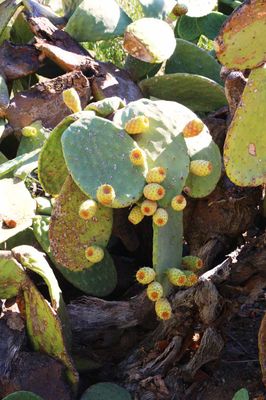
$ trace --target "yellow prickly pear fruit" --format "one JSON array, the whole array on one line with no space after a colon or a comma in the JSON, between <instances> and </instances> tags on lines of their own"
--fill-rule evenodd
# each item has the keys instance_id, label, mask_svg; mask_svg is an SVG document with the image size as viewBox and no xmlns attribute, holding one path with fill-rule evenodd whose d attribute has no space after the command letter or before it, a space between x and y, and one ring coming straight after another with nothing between
<instances>
[{"instance_id":1,"label":"yellow prickly pear fruit","mask_svg":"<svg viewBox=\"0 0 266 400\"><path fill-rule=\"evenodd\" d=\"M210 161L202 160L195 160L190 162L190 172L198 176L207 176L211 174L212 170L212 164Z\"/></svg>"},{"instance_id":2,"label":"yellow prickly pear fruit","mask_svg":"<svg viewBox=\"0 0 266 400\"><path fill-rule=\"evenodd\" d=\"M162 226L166 225L166 224L168 220L168 214L166 210L162 208L158 208L153 216L153 220L154 224L158 226Z\"/></svg>"},{"instance_id":3,"label":"yellow prickly pear fruit","mask_svg":"<svg viewBox=\"0 0 266 400\"><path fill-rule=\"evenodd\" d=\"M87 247L85 251L85 256L87 259L89 261L93 263L97 263L101 261L104 257L104 252L102 248L98 246L94 245Z\"/></svg>"},{"instance_id":4,"label":"yellow prickly pear fruit","mask_svg":"<svg viewBox=\"0 0 266 400\"><path fill-rule=\"evenodd\" d=\"M192 286L197 283L198 279L198 277L194 272L185 270L183 271L186 276L186 279L185 286L189 286L188 287Z\"/></svg>"},{"instance_id":5,"label":"yellow prickly pear fruit","mask_svg":"<svg viewBox=\"0 0 266 400\"><path fill-rule=\"evenodd\" d=\"M182 195L177 195L172 199L171 204L172 208L176 211L181 211L185 208L187 203L185 197Z\"/></svg>"},{"instance_id":6,"label":"yellow prickly pear fruit","mask_svg":"<svg viewBox=\"0 0 266 400\"><path fill-rule=\"evenodd\" d=\"M144 200L141 205L141 210L142 214L146 216L150 216L154 214L156 211L157 207L157 203L154 201L148 200Z\"/></svg>"},{"instance_id":7,"label":"yellow prickly pear fruit","mask_svg":"<svg viewBox=\"0 0 266 400\"><path fill-rule=\"evenodd\" d=\"M96 193L97 198L100 203L104 205L111 205L114 200L116 195L115 194L114 188L110 185L108 184L104 184L100 186L99 186Z\"/></svg>"},{"instance_id":8,"label":"yellow prickly pear fruit","mask_svg":"<svg viewBox=\"0 0 266 400\"><path fill-rule=\"evenodd\" d=\"M151 184L147 184L144 188L143 193L146 198L150 200L155 201L159 200L163 198L165 194L165 189L160 185L156 183L149 183Z\"/></svg>"},{"instance_id":9,"label":"yellow prickly pear fruit","mask_svg":"<svg viewBox=\"0 0 266 400\"><path fill-rule=\"evenodd\" d=\"M97 203L93 200L88 199L81 204L79 210L79 215L82 219L87 220L91 219L96 213L97 209Z\"/></svg>"},{"instance_id":10,"label":"yellow prickly pear fruit","mask_svg":"<svg viewBox=\"0 0 266 400\"><path fill-rule=\"evenodd\" d=\"M152 301L156 301L160 299L163 295L163 289L162 285L158 282L153 282L149 284L147 288L147 297Z\"/></svg>"},{"instance_id":11,"label":"yellow prickly pear fruit","mask_svg":"<svg viewBox=\"0 0 266 400\"><path fill-rule=\"evenodd\" d=\"M130 153L130 161L131 161L133 165L139 166L143 166L145 161L145 156L144 152L140 149L136 148L137 149L133 149Z\"/></svg>"},{"instance_id":12,"label":"yellow prickly pear fruit","mask_svg":"<svg viewBox=\"0 0 266 400\"><path fill-rule=\"evenodd\" d=\"M141 211L141 208L138 206L134 206L136 207L133 207L129 214L128 219L129 221L135 225L141 222L144 217L144 216Z\"/></svg>"},{"instance_id":13,"label":"yellow prickly pear fruit","mask_svg":"<svg viewBox=\"0 0 266 400\"><path fill-rule=\"evenodd\" d=\"M169 282L176 286L185 286L186 282L187 279L185 274L182 270L175 268L171 268L167 271L167 275Z\"/></svg>"},{"instance_id":14,"label":"yellow prickly pear fruit","mask_svg":"<svg viewBox=\"0 0 266 400\"><path fill-rule=\"evenodd\" d=\"M183 132L183 136L186 138L188 138L196 136L201 133L204 127L204 123L199 119L195 119L191 121L184 127Z\"/></svg>"},{"instance_id":15,"label":"yellow prickly pear fruit","mask_svg":"<svg viewBox=\"0 0 266 400\"><path fill-rule=\"evenodd\" d=\"M182 266L187 269L191 271L196 271L202 268L203 267L203 263L202 259L196 256L186 256L182 258Z\"/></svg>"},{"instance_id":16,"label":"yellow prickly pear fruit","mask_svg":"<svg viewBox=\"0 0 266 400\"><path fill-rule=\"evenodd\" d=\"M143 267L139 269L136 274L136 278L138 282L145 285L146 284L150 284L155 278L156 274L153 268L147 267Z\"/></svg>"},{"instance_id":17,"label":"yellow prickly pear fruit","mask_svg":"<svg viewBox=\"0 0 266 400\"><path fill-rule=\"evenodd\" d=\"M155 302L155 311L158 317L163 320L167 320L171 318L172 312L171 306L169 302L166 298L162 298Z\"/></svg>"},{"instance_id":18,"label":"yellow prickly pear fruit","mask_svg":"<svg viewBox=\"0 0 266 400\"><path fill-rule=\"evenodd\" d=\"M161 167L155 167L153 168L147 172L146 179L147 183L159 183L163 182L166 176L166 172L165 168Z\"/></svg>"},{"instance_id":19,"label":"yellow prickly pear fruit","mask_svg":"<svg viewBox=\"0 0 266 400\"><path fill-rule=\"evenodd\" d=\"M80 98L77 92L74 88L70 88L63 91L63 98L64 102L69 109L75 113L78 112L82 111L81 102L80 103Z\"/></svg>"},{"instance_id":20,"label":"yellow prickly pear fruit","mask_svg":"<svg viewBox=\"0 0 266 400\"><path fill-rule=\"evenodd\" d=\"M36 136L38 132L36 128L32 126L27 126L22 129L22 135L26 137L34 137Z\"/></svg>"},{"instance_id":21,"label":"yellow prickly pear fruit","mask_svg":"<svg viewBox=\"0 0 266 400\"><path fill-rule=\"evenodd\" d=\"M144 133L149 127L149 120L146 116L142 115L143 116L138 116L131 119L126 123L125 128L124 128L126 132L132 135L133 134L137 134Z\"/></svg>"}]
</instances>

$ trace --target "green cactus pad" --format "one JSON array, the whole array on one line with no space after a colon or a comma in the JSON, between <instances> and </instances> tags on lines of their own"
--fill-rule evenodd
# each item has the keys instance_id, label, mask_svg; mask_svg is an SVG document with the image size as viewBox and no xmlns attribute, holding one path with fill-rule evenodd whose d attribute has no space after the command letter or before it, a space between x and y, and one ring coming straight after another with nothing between
<instances>
[{"instance_id":1,"label":"green cactus pad","mask_svg":"<svg viewBox=\"0 0 266 400\"><path fill-rule=\"evenodd\" d=\"M119 109L124 107L126 105L125 104L120 97L115 96L113 97L109 97L99 101L88 104L88 105L85 109L85 111L94 111L97 115L102 117L106 117Z\"/></svg>"},{"instance_id":2,"label":"green cactus pad","mask_svg":"<svg viewBox=\"0 0 266 400\"><path fill-rule=\"evenodd\" d=\"M110 255L106 252L105 256L102 262L96 264L91 268L80 271L71 271L55 261L51 251L49 237L49 231L50 217L36 216L33 220L33 228L35 236L37 240L43 249L51 259L56 267L64 277L67 280L74 286L87 294L101 297L109 295L114 289L117 283L117 277L116 270Z\"/></svg>"},{"instance_id":3,"label":"green cactus pad","mask_svg":"<svg viewBox=\"0 0 266 400\"><path fill-rule=\"evenodd\" d=\"M26 188L23 182L10 179L2 179L0 182L0 201L1 205L0 214L0 244L19 232L31 226L36 205L29 192ZM4 221L15 221L10 224Z\"/></svg>"},{"instance_id":4,"label":"green cactus pad","mask_svg":"<svg viewBox=\"0 0 266 400\"><path fill-rule=\"evenodd\" d=\"M170 268L180 268L182 259L183 241L183 212L174 211L171 207L166 208L169 217L166 226L159 227L153 224L153 267L156 272L156 280L162 284L164 288L164 296L168 294L169 288L169 283L165 272Z\"/></svg>"},{"instance_id":5,"label":"green cactus pad","mask_svg":"<svg viewBox=\"0 0 266 400\"><path fill-rule=\"evenodd\" d=\"M164 20L172 10L176 3L176 1L174 0L138 0L141 5L142 11L145 17L150 17L154 18L163 19Z\"/></svg>"},{"instance_id":6,"label":"green cactus pad","mask_svg":"<svg viewBox=\"0 0 266 400\"><path fill-rule=\"evenodd\" d=\"M194 44L189 42L182 39L176 39L176 48L173 54L167 62L166 61L165 72L166 74L177 73L183 73L196 74L204 76L213 80L220 84L223 84L220 75L221 66L207 51L199 47Z\"/></svg>"},{"instance_id":7,"label":"green cactus pad","mask_svg":"<svg viewBox=\"0 0 266 400\"><path fill-rule=\"evenodd\" d=\"M135 21L127 27L124 37L124 41L123 45L126 51L132 56L142 61L150 63L161 63L170 57L173 53L176 45L173 31L167 23L161 20L153 18L142 18Z\"/></svg>"},{"instance_id":8,"label":"green cactus pad","mask_svg":"<svg viewBox=\"0 0 266 400\"><path fill-rule=\"evenodd\" d=\"M13 159L9 160L4 163L0 165L0 178L7 175L24 164L30 162L34 162L36 158L36 155L40 153L41 149L40 148L38 149L30 152L19 156Z\"/></svg>"},{"instance_id":9,"label":"green cactus pad","mask_svg":"<svg viewBox=\"0 0 266 400\"><path fill-rule=\"evenodd\" d=\"M191 173L189 173L188 177L185 184L185 190L187 194L191 197L199 198L204 197L211 193L215 188L219 180L221 173L221 156L220 151L218 147L213 141L211 136L206 126L205 129L197 136L185 139L187 145L188 151L191 161L196 160L204 160L212 162L212 171L210 175L206 176L197 176Z\"/></svg>"},{"instance_id":10,"label":"green cactus pad","mask_svg":"<svg viewBox=\"0 0 266 400\"><path fill-rule=\"evenodd\" d=\"M1 36L6 28L7 25L10 20L15 13L18 8L22 3L22 1L16 0L12 1L1 1L0 8L0 36Z\"/></svg>"},{"instance_id":11,"label":"green cactus pad","mask_svg":"<svg viewBox=\"0 0 266 400\"><path fill-rule=\"evenodd\" d=\"M85 250L88 246L95 245L105 247L109 240L112 229L113 213L112 209L98 205L97 211L94 218L87 220L81 219L78 213L80 206L87 198L80 190L73 181L71 177L68 177L56 202L53 210L50 228L50 240L52 253L57 262L61 264L65 267L73 271L79 271L85 268L89 268L93 265L85 258Z\"/></svg>"},{"instance_id":12,"label":"green cactus pad","mask_svg":"<svg viewBox=\"0 0 266 400\"><path fill-rule=\"evenodd\" d=\"M132 399L128 391L127 391L123 388L115 384L111 383L99 383L94 385L93 385L84 392L80 400L132 400Z\"/></svg>"},{"instance_id":13,"label":"green cactus pad","mask_svg":"<svg viewBox=\"0 0 266 400\"><path fill-rule=\"evenodd\" d=\"M36 242L32 227L29 227L15 235L11 237L6 241L0 244L0 250L10 250L15 247L21 245L25 243L32 246L36 245Z\"/></svg>"},{"instance_id":14,"label":"green cactus pad","mask_svg":"<svg viewBox=\"0 0 266 400\"><path fill-rule=\"evenodd\" d=\"M210 13L217 5L217 0L183 0L179 2L186 6L187 6L188 10L187 15L191 17L201 17Z\"/></svg>"},{"instance_id":15,"label":"green cactus pad","mask_svg":"<svg viewBox=\"0 0 266 400\"><path fill-rule=\"evenodd\" d=\"M9 104L9 92L4 78L0 73L0 116L3 112L3 116L5 113L5 111Z\"/></svg>"},{"instance_id":16,"label":"green cactus pad","mask_svg":"<svg viewBox=\"0 0 266 400\"><path fill-rule=\"evenodd\" d=\"M137 59L129 55L128 54L125 61L124 68L130 75L132 79L136 82L140 80L145 78L154 76L160 69L162 64L153 64L143 61Z\"/></svg>"},{"instance_id":17,"label":"green cactus pad","mask_svg":"<svg viewBox=\"0 0 266 400\"><path fill-rule=\"evenodd\" d=\"M17 295L20 291L21 287L26 280L26 275L24 270L14 257L10 251L0 251L0 298L4 299L8 299L13 297Z\"/></svg>"},{"instance_id":18,"label":"green cactus pad","mask_svg":"<svg viewBox=\"0 0 266 400\"><path fill-rule=\"evenodd\" d=\"M146 151L148 167L150 169L156 166L161 166L166 168L166 178L162 184L166 190L166 196L158 202L162 207L170 203L172 198L181 192L188 174L189 162L186 145L182 134L182 130L187 123L192 119L197 118L195 114L185 107L174 102L160 101L154 101L146 99L142 99L135 102L132 102L123 109L118 111L115 115L114 121L118 126L123 127L130 119L139 115L146 115L149 119L149 127L143 134L137 135L136 140L139 146Z\"/></svg>"},{"instance_id":19,"label":"green cactus pad","mask_svg":"<svg viewBox=\"0 0 266 400\"><path fill-rule=\"evenodd\" d=\"M226 105L227 101L225 96L223 87L217 83L210 79L202 76L184 73L176 73L174 74L168 74L147 79L140 82L140 87L146 97L150 96L165 100L176 101L193 110L193 111L208 112L214 111Z\"/></svg>"},{"instance_id":20,"label":"green cactus pad","mask_svg":"<svg viewBox=\"0 0 266 400\"><path fill-rule=\"evenodd\" d=\"M265 111L266 95L266 68L262 67L252 71L247 84L242 95L241 104L237 109L232 122L229 128L226 139L224 149L224 161L227 175L236 185L243 186L258 186L266 183L266 142L264 133L265 127L265 119L266 115Z\"/></svg>"},{"instance_id":21,"label":"green cactus pad","mask_svg":"<svg viewBox=\"0 0 266 400\"><path fill-rule=\"evenodd\" d=\"M232 400L248 400L250 399L249 394L247 390L248 389L243 388L239 390L235 393L235 394Z\"/></svg>"},{"instance_id":22,"label":"green cactus pad","mask_svg":"<svg viewBox=\"0 0 266 400\"><path fill-rule=\"evenodd\" d=\"M76 386L78 382L78 375L68 354L66 348L63 335L61 323L54 310L50 305L38 291L32 282L28 279L27 283L24 285L23 290L25 305L26 321L27 331L33 346L36 351L41 351L46 353L49 355L58 359L65 365L67 376L72 385Z\"/></svg>"},{"instance_id":23,"label":"green cactus pad","mask_svg":"<svg viewBox=\"0 0 266 400\"><path fill-rule=\"evenodd\" d=\"M17 156L19 156L37 149L42 147L44 143L49 136L50 131L44 128L43 127L41 121L36 121L31 124L31 127L36 129L36 135L32 137L26 137L22 135L17 153Z\"/></svg>"},{"instance_id":24,"label":"green cactus pad","mask_svg":"<svg viewBox=\"0 0 266 400\"><path fill-rule=\"evenodd\" d=\"M251 0L246 2L234 11L222 27L220 34L216 40L215 45L216 53L219 61L227 67L233 69L238 69L242 70L254 68L266 61L266 48L265 44L266 26L266 2L262 0Z\"/></svg>"},{"instance_id":25,"label":"green cactus pad","mask_svg":"<svg viewBox=\"0 0 266 400\"><path fill-rule=\"evenodd\" d=\"M99 117L82 117L66 129L62 137L62 143L63 151L67 166L74 180L79 187L87 196L97 200L96 192L99 186L105 184L109 184L114 188L116 195L115 199L111 206L115 208L121 208L129 206L136 201L142 196L142 192L145 182L144 176L145 168L141 166L134 166L131 162L129 157L130 153L137 145L127 133L116 126L112 122Z\"/></svg>"},{"instance_id":26,"label":"green cactus pad","mask_svg":"<svg viewBox=\"0 0 266 400\"><path fill-rule=\"evenodd\" d=\"M82 1L83 0L62 0L62 5L64 13L66 18L68 18L73 14L75 10L79 5Z\"/></svg>"},{"instance_id":27,"label":"green cactus pad","mask_svg":"<svg viewBox=\"0 0 266 400\"><path fill-rule=\"evenodd\" d=\"M214 40L219 33L220 29L222 25L226 20L227 16L219 12L213 12L209 14L196 20L198 27L202 35L204 35L211 40Z\"/></svg>"},{"instance_id":28,"label":"green cactus pad","mask_svg":"<svg viewBox=\"0 0 266 400\"><path fill-rule=\"evenodd\" d=\"M189 16L185 15L179 18L176 24L175 31L176 38L177 37L179 37L185 40L192 41L197 41L201 34L197 23L197 18L187 17Z\"/></svg>"},{"instance_id":29,"label":"green cactus pad","mask_svg":"<svg viewBox=\"0 0 266 400\"><path fill-rule=\"evenodd\" d=\"M31 392L25 391L17 391L19 392L15 392L9 395L2 399L5 400L43 400L41 397Z\"/></svg>"},{"instance_id":30,"label":"green cactus pad","mask_svg":"<svg viewBox=\"0 0 266 400\"><path fill-rule=\"evenodd\" d=\"M43 147L39 159L39 179L44 190L51 195L55 196L59 194L62 187L68 174L64 159L62 150L61 139L62 135L66 129L74 122L78 120L81 115L86 112L84 112L73 114L63 119L53 130L50 135ZM84 115L91 115L91 112L88 112Z\"/></svg>"},{"instance_id":31,"label":"green cactus pad","mask_svg":"<svg viewBox=\"0 0 266 400\"><path fill-rule=\"evenodd\" d=\"M70 18L65 28L65 31L78 41L83 42L92 42L100 40L112 39L112 38L123 35L126 28L132 21L124 11L118 5L115 0L101 0L100 2L97 0L83 0L76 9Z\"/></svg>"}]
</instances>

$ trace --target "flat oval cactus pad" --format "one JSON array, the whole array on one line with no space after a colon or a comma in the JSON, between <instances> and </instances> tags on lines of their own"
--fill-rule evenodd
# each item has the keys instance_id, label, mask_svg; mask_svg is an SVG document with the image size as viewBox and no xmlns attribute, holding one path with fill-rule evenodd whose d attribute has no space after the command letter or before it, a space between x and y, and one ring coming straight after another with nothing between
<instances>
[{"instance_id":1,"label":"flat oval cactus pad","mask_svg":"<svg viewBox=\"0 0 266 400\"><path fill-rule=\"evenodd\" d=\"M266 2L263 0L251 0L246 2L234 11L223 26L219 35L215 43L216 54L220 62L229 68L242 70L254 68L266 61L266 48L265 44L266 28Z\"/></svg>"},{"instance_id":2,"label":"flat oval cactus pad","mask_svg":"<svg viewBox=\"0 0 266 400\"><path fill-rule=\"evenodd\" d=\"M131 162L129 157L132 150L136 148L136 144L133 140L127 133L116 126L112 122L99 117L82 117L66 129L62 137L62 141L63 151L67 166L76 184L87 196L97 200L97 190L99 186L106 184L111 185L115 191L115 199L110 207L119 208L126 207L138 200L142 195L143 188L145 183L144 174L145 167L139 166L134 166Z\"/></svg>"},{"instance_id":3,"label":"flat oval cactus pad","mask_svg":"<svg viewBox=\"0 0 266 400\"><path fill-rule=\"evenodd\" d=\"M110 237L112 228L112 209L104 207L99 204L95 216L89 220L85 220L80 217L78 212L80 206L87 198L80 190L73 181L71 177L68 177L59 196L56 201L52 215L50 227L50 240L52 253L56 261L72 271L79 271L92 266L85 256L85 250L88 246L97 245L102 247L106 246Z\"/></svg>"},{"instance_id":4,"label":"flat oval cactus pad","mask_svg":"<svg viewBox=\"0 0 266 400\"><path fill-rule=\"evenodd\" d=\"M243 186L258 186L266 182L266 152L265 123L266 113L265 109L266 99L266 67L253 70L250 75L246 86L243 93L240 106L238 107L228 131L224 148L224 161L227 175L236 185Z\"/></svg>"}]
</instances>

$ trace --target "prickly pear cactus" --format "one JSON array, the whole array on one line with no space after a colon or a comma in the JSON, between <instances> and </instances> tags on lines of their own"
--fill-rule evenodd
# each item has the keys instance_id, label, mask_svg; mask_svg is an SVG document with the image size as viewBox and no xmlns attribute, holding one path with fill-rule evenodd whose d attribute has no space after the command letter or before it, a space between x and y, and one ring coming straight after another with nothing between
<instances>
[{"instance_id":1,"label":"prickly pear cactus","mask_svg":"<svg viewBox=\"0 0 266 400\"><path fill-rule=\"evenodd\" d=\"M150 18L166 19L166 18L169 14L173 8L175 6L176 2L175 0L139 0L144 16Z\"/></svg>"},{"instance_id":2,"label":"prickly pear cactus","mask_svg":"<svg viewBox=\"0 0 266 400\"><path fill-rule=\"evenodd\" d=\"M13 255L10 251L0 251L0 283L1 281L0 290L0 294L1 298L6 299L12 298L18 294L23 284L26 280L26 276L25 272L20 264L16 260Z\"/></svg>"},{"instance_id":3,"label":"prickly pear cactus","mask_svg":"<svg viewBox=\"0 0 266 400\"><path fill-rule=\"evenodd\" d=\"M99 383L94 385L93 385L84 392L80 400L131 400L131 396L130 395L126 390L119 386L115 384L111 383Z\"/></svg>"},{"instance_id":4,"label":"prickly pear cactus","mask_svg":"<svg viewBox=\"0 0 266 400\"><path fill-rule=\"evenodd\" d=\"M188 10L187 15L190 17L201 17L210 13L217 5L217 0L203 0L205 1L199 0L183 0L179 2L186 6Z\"/></svg>"},{"instance_id":5,"label":"prickly pear cactus","mask_svg":"<svg viewBox=\"0 0 266 400\"><path fill-rule=\"evenodd\" d=\"M236 184L240 186L258 186L266 183L266 142L263 134L265 122L265 112L266 92L265 88L266 82L266 69L264 65L263 67L253 70L250 74L248 82L244 90L241 101L241 106L238 107L228 131L224 148L224 159L226 172L230 179Z\"/></svg>"},{"instance_id":6,"label":"prickly pear cactus","mask_svg":"<svg viewBox=\"0 0 266 400\"><path fill-rule=\"evenodd\" d=\"M215 43L216 54L220 62L230 69L238 69L242 70L255 68L265 62L266 58L266 50L264 37L266 33L266 3L262 0L251 0L244 3L232 13L223 26Z\"/></svg>"},{"instance_id":7,"label":"prickly pear cactus","mask_svg":"<svg viewBox=\"0 0 266 400\"><path fill-rule=\"evenodd\" d=\"M92 42L100 40L110 39L122 35L127 27L132 21L124 11L118 5L115 0L101 0L100 2L97 0L83 0L76 9L70 18L65 28L65 31L78 41L83 42L89 41Z\"/></svg>"},{"instance_id":8,"label":"prickly pear cactus","mask_svg":"<svg viewBox=\"0 0 266 400\"><path fill-rule=\"evenodd\" d=\"M15 392L5 397L3 400L43 400L41 397L31 392L25 391L17 391L19 392Z\"/></svg>"}]
</instances>

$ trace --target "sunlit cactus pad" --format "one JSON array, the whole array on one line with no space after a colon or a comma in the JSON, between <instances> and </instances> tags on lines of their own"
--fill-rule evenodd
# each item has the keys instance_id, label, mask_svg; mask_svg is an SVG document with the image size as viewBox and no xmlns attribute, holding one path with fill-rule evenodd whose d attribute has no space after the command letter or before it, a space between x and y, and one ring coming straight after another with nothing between
<instances>
[{"instance_id":1,"label":"sunlit cactus pad","mask_svg":"<svg viewBox=\"0 0 266 400\"><path fill-rule=\"evenodd\" d=\"M237 186L258 186L266 182L266 150L265 127L265 119L266 115L265 111L266 97L266 67L253 70L250 75L241 100L241 106L238 107L228 131L224 148L224 161L227 175Z\"/></svg>"},{"instance_id":2,"label":"sunlit cactus pad","mask_svg":"<svg viewBox=\"0 0 266 400\"><path fill-rule=\"evenodd\" d=\"M76 9L66 25L65 31L78 41L83 42L110 39L123 34L125 29L132 21L127 15L119 6L115 0L83 0Z\"/></svg>"},{"instance_id":3,"label":"sunlit cactus pad","mask_svg":"<svg viewBox=\"0 0 266 400\"><path fill-rule=\"evenodd\" d=\"M59 196L56 201L52 216L50 227L50 240L52 253L56 261L72 271L79 271L93 266L85 257L85 250L87 247L95 244L99 246L105 247L110 237L112 228L112 209L104 207L99 204L95 217L89 220L82 219L79 215L79 207L87 198L76 185L69 176L66 181Z\"/></svg>"},{"instance_id":4,"label":"sunlit cactus pad","mask_svg":"<svg viewBox=\"0 0 266 400\"><path fill-rule=\"evenodd\" d=\"M229 68L242 70L251 69L261 64L266 61L266 48L265 44L266 28L266 2L263 0L251 0L246 2L234 11L223 26L215 44L216 52L218 58L220 62Z\"/></svg>"},{"instance_id":5,"label":"sunlit cactus pad","mask_svg":"<svg viewBox=\"0 0 266 400\"><path fill-rule=\"evenodd\" d=\"M201 17L210 13L217 5L217 0L179 0L178 2L187 6L188 10L187 15L191 17Z\"/></svg>"},{"instance_id":6,"label":"sunlit cactus pad","mask_svg":"<svg viewBox=\"0 0 266 400\"><path fill-rule=\"evenodd\" d=\"M67 166L74 180L82 191L97 201L97 190L99 186L107 184L112 186L115 192L115 200L112 202L111 207L118 208L126 207L138 200L141 196L145 181L144 175L145 167L133 165L130 160L130 153L136 146L134 140L123 130L118 127L112 122L99 117L83 117L66 129L62 137L63 151Z\"/></svg>"},{"instance_id":7,"label":"sunlit cactus pad","mask_svg":"<svg viewBox=\"0 0 266 400\"><path fill-rule=\"evenodd\" d=\"M217 83L210 79L199 75L184 73L176 73L172 74L168 74L147 79L140 82L140 87L146 97L153 97L171 101L176 101L195 111L208 112L214 111L227 104L227 101L225 96L223 87Z\"/></svg>"}]
</instances>

